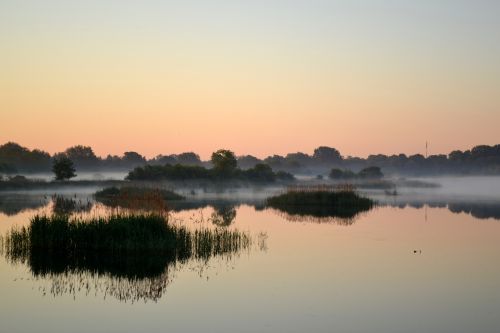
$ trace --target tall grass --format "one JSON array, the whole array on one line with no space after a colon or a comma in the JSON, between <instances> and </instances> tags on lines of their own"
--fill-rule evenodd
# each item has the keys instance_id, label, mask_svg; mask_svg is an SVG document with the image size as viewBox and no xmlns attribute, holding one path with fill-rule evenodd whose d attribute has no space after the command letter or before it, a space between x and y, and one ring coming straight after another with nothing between
<instances>
[{"instance_id":1,"label":"tall grass","mask_svg":"<svg viewBox=\"0 0 500 333\"><path fill-rule=\"evenodd\" d=\"M130 277L155 275L161 273L167 265L180 261L191 259L199 259L206 260L213 256L230 255L251 246L251 238L246 233L221 229L208 229L190 230L183 226L169 224L163 215L152 213L150 214L124 214L86 219L79 217L71 218L67 215L38 216L32 217L29 226L11 230L4 239L4 253L12 261L27 262L35 274L43 274L53 272L88 270L96 272L106 272Z\"/></svg>"},{"instance_id":2,"label":"tall grass","mask_svg":"<svg viewBox=\"0 0 500 333\"><path fill-rule=\"evenodd\" d=\"M369 210L374 206L374 202L370 199L358 195L350 185L336 186L327 186L322 185L311 187L298 187L288 188L287 191L279 195L268 198L266 202L267 206L274 208L291 215L318 217L329 217L352 218L361 212Z\"/></svg>"},{"instance_id":3,"label":"tall grass","mask_svg":"<svg viewBox=\"0 0 500 333\"><path fill-rule=\"evenodd\" d=\"M120 207L132 209L149 210L153 210L157 211L168 210L167 201L175 201L184 199L184 197L174 192L168 190L162 189L142 187L134 187L128 186L126 187L109 187L95 193L94 196L96 200L108 206L116 207Z\"/></svg>"}]
</instances>

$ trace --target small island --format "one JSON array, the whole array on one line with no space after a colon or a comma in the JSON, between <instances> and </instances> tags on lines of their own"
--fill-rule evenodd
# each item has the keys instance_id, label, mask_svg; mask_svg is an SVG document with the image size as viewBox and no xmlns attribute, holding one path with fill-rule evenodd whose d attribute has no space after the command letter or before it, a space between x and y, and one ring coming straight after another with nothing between
<instances>
[{"instance_id":1,"label":"small island","mask_svg":"<svg viewBox=\"0 0 500 333\"><path fill-rule=\"evenodd\" d=\"M289 188L286 192L279 195L268 198L266 204L268 207L273 208L290 215L317 218L336 218L351 219L360 213L370 210L375 204L373 200L361 196L351 187L323 186L318 186L314 187L299 187Z\"/></svg>"}]
</instances>

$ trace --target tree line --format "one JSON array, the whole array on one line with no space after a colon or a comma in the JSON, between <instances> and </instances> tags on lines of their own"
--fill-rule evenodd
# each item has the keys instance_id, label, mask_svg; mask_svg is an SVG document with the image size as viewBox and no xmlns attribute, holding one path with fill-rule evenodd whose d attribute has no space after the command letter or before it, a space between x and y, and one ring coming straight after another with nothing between
<instances>
[{"instance_id":1,"label":"tree line","mask_svg":"<svg viewBox=\"0 0 500 333\"><path fill-rule=\"evenodd\" d=\"M323 146L316 148L311 155L303 152L290 153L284 156L280 155L272 155L262 159L249 155L237 156L236 161L237 167L242 170L251 169L260 164L268 165L274 170L280 170L295 174L328 174L332 168L356 172L372 166L377 166L386 174L413 175L462 175L475 174L496 175L500 174L500 145L480 145L464 151L456 150L446 154L431 155L427 157L420 154L408 155L404 154L388 155L381 154L371 155L366 158L343 156L336 148ZM120 156L110 155L103 157L97 156L91 147L79 145L71 147L62 152L53 155L38 149L31 150L16 143L8 142L0 146L0 173L4 174L42 172L50 172L54 160L65 156L72 161L77 170L100 171L105 170L128 171L137 167L146 165L155 166L175 165L196 166L209 168L213 166L212 160L204 161L195 152L186 152L179 154L165 154L149 159L137 152L129 151Z\"/></svg>"}]
</instances>

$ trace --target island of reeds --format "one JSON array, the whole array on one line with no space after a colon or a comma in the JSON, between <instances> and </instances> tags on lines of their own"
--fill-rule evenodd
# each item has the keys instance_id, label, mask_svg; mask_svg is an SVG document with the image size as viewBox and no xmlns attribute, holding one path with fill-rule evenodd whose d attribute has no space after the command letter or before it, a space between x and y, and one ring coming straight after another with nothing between
<instances>
[{"instance_id":1,"label":"island of reeds","mask_svg":"<svg viewBox=\"0 0 500 333\"><path fill-rule=\"evenodd\" d=\"M83 218L65 214L35 215L27 226L13 229L2 238L2 252L8 261L27 264L35 278L48 278L54 282L52 293L57 294L68 293L76 293L76 289L90 289L89 284L98 282L105 285L100 287L123 301L157 300L161 297L172 277L171 270L193 260L205 265L213 256L228 259L251 247L252 240L247 233L225 228L212 228L204 227L192 229L168 222L166 215L157 213L141 213L139 214L119 214L102 217Z\"/></svg>"},{"instance_id":2,"label":"island of reeds","mask_svg":"<svg viewBox=\"0 0 500 333\"><path fill-rule=\"evenodd\" d=\"M134 258L138 258L140 262L147 263L148 258L155 257L167 262L182 261L190 259L201 259L206 260L213 256L233 254L250 246L251 238L246 233L219 228L210 229L206 228L191 230L183 226L168 223L165 216L155 213L146 214L123 214L92 218L72 217L67 215L33 216L28 226L11 230L4 238L3 246L5 255L13 261L28 262L35 274L53 270L60 271L71 270L111 271L126 276L135 276L136 269ZM129 266L130 261L135 265Z\"/></svg>"},{"instance_id":3,"label":"island of reeds","mask_svg":"<svg viewBox=\"0 0 500 333\"><path fill-rule=\"evenodd\" d=\"M373 200L359 195L351 186L315 186L311 187L298 186L294 187L289 187L286 192L269 198L265 201L267 206L278 210L292 216L301 217L322 218L334 218L351 219L360 213L370 210L374 205Z\"/></svg>"},{"instance_id":4,"label":"island of reeds","mask_svg":"<svg viewBox=\"0 0 500 333\"><path fill-rule=\"evenodd\" d=\"M158 188L126 186L120 187L113 186L96 192L94 195L95 200L108 206L147 210L168 210L167 202L182 200L186 198L172 191Z\"/></svg>"}]
</instances>

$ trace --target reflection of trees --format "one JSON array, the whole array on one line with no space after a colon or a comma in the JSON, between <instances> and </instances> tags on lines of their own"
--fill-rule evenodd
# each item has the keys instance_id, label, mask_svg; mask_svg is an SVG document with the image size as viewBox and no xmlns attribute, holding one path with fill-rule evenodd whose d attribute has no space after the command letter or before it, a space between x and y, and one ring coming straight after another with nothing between
<instances>
[{"instance_id":1,"label":"reflection of trees","mask_svg":"<svg viewBox=\"0 0 500 333\"><path fill-rule=\"evenodd\" d=\"M48 200L44 197L38 196L19 194L11 194L7 195L0 195L0 212L1 212L9 216L15 215L27 210L34 209L38 209L46 205Z\"/></svg>"},{"instance_id":2,"label":"reflection of trees","mask_svg":"<svg viewBox=\"0 0 500 333\"><path fill-rule=\"evenodd\" d=\"M465 213L469 214L474 217L480 219L488 219L486 218L500 219L500 202L496 203L451 203L447 206L449 210L454 213Z\"/></svg>"},{"instance_id":3,"label":"reflection of trees","mask_svg":"<svg viewBox=\"0 0 500 333\"><path fill-rule=\"evenodd\" d=\"M223 206L219 207L214 207L214 211L212 214L210 219L214 225L221 226L229 226L235 220L236 216L236 210L234 206Z\"/></svg>"},{"instance_id":4,"label":"reflection of trees","mask_svg":"<svg viewBox=\"0 0 500 333\"><path fill-rule=\"evenodd\" d=\"M426 206L432 208L446 208L451 212L456 214L461 213L469 214L474 217L480 219L486 219L491 218L500 220L500 202L486 201L487 202L473 201L433 201L417 200L413 201L409 200L405 201L399 200L398 201L385 203L382 205L400 208L410 207L418 209L422 209Z\"/></svg>"}]
</instances>

